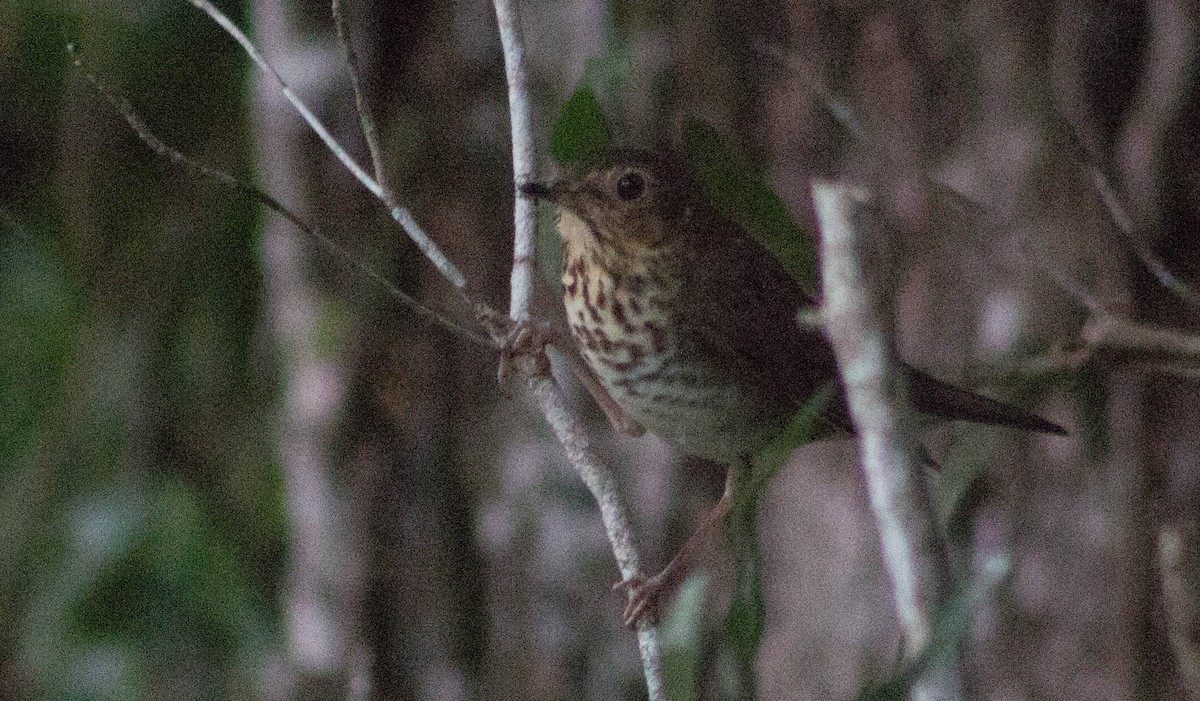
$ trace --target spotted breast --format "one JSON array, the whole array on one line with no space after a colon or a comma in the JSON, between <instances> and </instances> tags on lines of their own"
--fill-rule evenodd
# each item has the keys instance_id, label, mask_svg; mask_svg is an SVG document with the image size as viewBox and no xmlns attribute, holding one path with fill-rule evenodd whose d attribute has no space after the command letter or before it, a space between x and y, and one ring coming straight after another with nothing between
<instances>
[{"instance_id":1,"label":"spotted breast","mask_svg":"<svg viewBox=\"0 0 1200 701\"><path fill-rule=\"evenodd\" d=\"M780 415L764 416L749 387L728 380L729 374L709 365L702 354L692 352L678 335L674 309L683 291L678 267L687 264L672 247L632 252L606 250L588 225L569 210L560 210L558 227L565 248L562 278L564 304L572 333L586 362L618 405L641 425L690 454L728 462L765 443L778 430Z\"/></svg>"}]
</instances>

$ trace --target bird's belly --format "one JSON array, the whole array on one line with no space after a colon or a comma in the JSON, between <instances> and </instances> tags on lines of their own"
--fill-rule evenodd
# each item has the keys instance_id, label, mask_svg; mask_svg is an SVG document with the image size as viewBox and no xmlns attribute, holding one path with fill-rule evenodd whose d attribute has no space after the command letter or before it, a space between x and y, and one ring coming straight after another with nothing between
<instances>
[{"instance_id":1,"label":"bird's belly","mask_svg":"<svg viewBox=\"0 0 1200 701\"><path fill-rule=\"evenodd\" d=\"M779 427L776 417L761 416L755 403L737 386L726 384L697 386L689 384L682 385L669 381L649 381L639 386L635 393L625 386L617 386L610 389L616 401L636 420L648 429L685 453L723 462L730 462L756 452L777 432Z\"/></svg>"},{"instance_id":2,"label":"bird's belly","mask_svg":"<svg viewBox=\"0 0 1200 701\"><path fill-rule=\"evenodd\" d=\"M660 353L646 352L632 361L627 351L617 350L610 352L589 348L581 342L585 359L615 402L633 419L684 453L727 463L753 453L765 445L779 431L781 416L765 413L753 395L753 390L725 380L722 374L700 364L684 362L671 349Z\"/></svg>"},{"instance_id":3,"label":"bird's belly","mask_svg":"<svg viewBox=\"0 0 1200 701\"><path fill-rule=\"evenodd\" d=\"M658 295L635 296L636 291L620 285L597 266L590 267L569 251L566 259L575 261L564 269L564 303L573 336L586 362L618 406L633 419L684 453L725 462L736 460L761 449L778 431L788 416L779 416L778 406L762 402L759 389L738 382L733 374L679 352L680 344L674 333L670 295L660 289Z\"/></svg>"}]
</instances>

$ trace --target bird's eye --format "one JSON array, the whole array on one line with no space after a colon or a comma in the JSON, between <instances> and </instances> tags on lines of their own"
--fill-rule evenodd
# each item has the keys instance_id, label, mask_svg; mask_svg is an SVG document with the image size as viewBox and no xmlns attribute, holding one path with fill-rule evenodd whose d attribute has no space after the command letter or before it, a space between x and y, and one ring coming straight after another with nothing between
<instances>
[{"instance_id":1,"label":"bird's eye","mask_svg":"<svg viewBox=\"0 0 1200 701\"><path fill-rule=\"evenodd\" d=\"M628 171L619 178L616 183L616 193L619 198L624 201L631 201L640 197L643 193L645 189L645 181L643 176L639 173L635 171Z\"/></svg>"}]
</instances>

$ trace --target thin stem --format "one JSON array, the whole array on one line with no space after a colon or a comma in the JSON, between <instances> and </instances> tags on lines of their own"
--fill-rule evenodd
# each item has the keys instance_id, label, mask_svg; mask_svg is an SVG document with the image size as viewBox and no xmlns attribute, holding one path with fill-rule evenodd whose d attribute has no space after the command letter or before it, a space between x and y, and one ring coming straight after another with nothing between
<instances>
[{"instance_id":1,"label":"thin stem","mask_svg":"<svg viewBox=\"0 0 1200 701\"><path fill-rule=\"evenodd\" d=\"M1074 150L1083 170L1087 173L1110 218L1118 233L1117 237L1155 277L1161 285L1192 306L1200 306L1200 296L1169 269L1164 261L1154 253L1146 242L1147 236L1138 235L1132 219L1113 186L1111 177L1101 165L1099 154L1083 138L1077 125L1067 121L1068 142Z\"/></svg>"},{"instance_id":2,"label":"thin stem","mask_svg":"<svg viewBox=\"0 0 1200 701\"><path fill-rule=\"evenodd\" d=\"M356 110L359 116L365 139L373 164L375 178L383 192L389 190L382 147L376 123L362 88L357 53L353 47L351 32L342 5L348 5L348 0L332 0L331 11L335 24L338 39L343 49L344 59L356 100Z\"/></svg>"},{"instance_id":3,"label":"thin stem","mask_svg":"<svg viewBox=\"0 0 1200 701\"><path fill-rule=\"evenodd\" d=\"M631 523L620 501L617 485L610 468L598 458L591 445L584 428L575 414L567 407L560 389L551 377L533 377L530 381L531 393L566 452L569 461L597 501L602 520L615 558L624 581L640 577L641 571L639 553L633 540ZM660 646L656 627L644 617L637 624L638 641L650 701L660 701L664 698Z\"/></svg>"},{"instance_id":4,"label":"thin stem","mask_svg":"<svg viewBox=\"0 0 1200 701\"><path fill-rule=\"evenodd\" d=\"M945 548L938 535L923 479L917 443L906 416L900 372L891 352L888 328L871 280L866 279L859 253L864 247L869 219L866 193L852 185L813 182L812 194L822 238L822 274L825 296L822 312L825 331L837 356L856 433L885 566L892 584L894 603L905 641L905 656L910 660L919 659L931 644L936 612L947 600L951 587ZM961 681L953 664L943 664L922 675L913 688L913 699L952 699L961 697Z\"/></svg>"},{"instance_id":5,"label":"thin stem","mask_svg":"<svg viewBox=\"0 0 1200 701\"><path fill-rule=\"evenodd\" d=\"M87 68L73 44L68 44L67 50L74 64L98 93L105 98L119 115L124 119L140 140L160 157L190 172L251 197L289 221L301 231L315 240L332 254L381 286L394 298L422 319L439 325L458 337L480 346L494 348L495 344L492 340L457 324L446 315L423 304L394 285L383 275L341 244L326 235L266 192L224 171L198 162L163 141L153 133L124 97L109 87Z\"/></svg>"},{"instance_id":6,"label":"thin stem","mask_svg":"<svg viewBox=\"0 0 1200 701\"><path fill-rule=\"evenodd\" d=\"M233 38L266 76L276 83L281 92L330 150L343 164L372 194L385 203L392 218L400 224L410 238L448 281L460 290L466 287L466 279L456 266L447 258L440 248L419 225L408 210L400 205L392 193L385 189L352 158L301 100L296 96L280 75L262 56L246 36L220 11L207 0L188 0L194 5L206 13Z\"/></svg>"},{"instance_id":7,"label":"thin stem","mask_svg":"<svg viewBox=\"0 0 1200 701\"><path fill-rule=\"evenodd\" d=\"M512 0L495 0L494 5L504 54L511 124L512 151L515 186L532 181L535 158L531 104L528 92L523 43L521 38L518 14ZM535 254L536 204L534 200L518 193L515 198L514 209L515 232L512 269L510 283L510 319L520 322L529 319L532 294Z\"/></svg>"}]
</instances>

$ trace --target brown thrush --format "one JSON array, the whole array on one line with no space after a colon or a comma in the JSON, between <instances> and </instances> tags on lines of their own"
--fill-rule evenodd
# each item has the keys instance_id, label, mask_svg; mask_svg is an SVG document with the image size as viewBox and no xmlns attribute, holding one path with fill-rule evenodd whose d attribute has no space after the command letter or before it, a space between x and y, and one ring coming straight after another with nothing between
<instances>
[{"instance_id":1,"label":"brown thrush","mask_svg":"<svg viewBox=\"0 0 1200 701\"><path fill-rule=\"evenodd\" d=\"M669 152L623 152L596 169L549 184L529 183L521 191L557 204L557 226L563 245L563 299L572 333L585 360L611 398L629 416L683 452L733 465L766 445L815 392L831 384L835 389L819 416L818 434L848 433L853 431L832 350L820 331L797 325L797 310L814 304L773 255L736 223L716 212L677 154ZM940 381L904 365L910 400L918 411L937 417L1008 426L1064 435L1062 427L1015 408ZM652 610L658 594L678 581L687 545L663 573L646 583L636 583L627 618L632 621ZM729 488L706 523L716 527L730 506Z\"/></svg>"}]
</instances>

